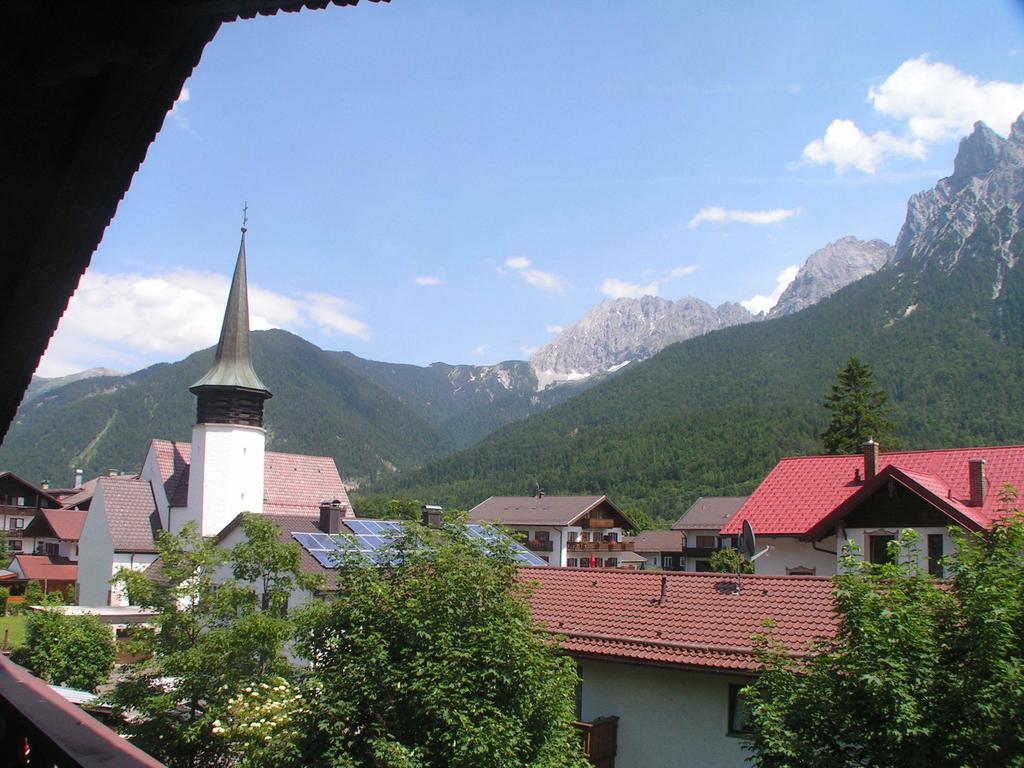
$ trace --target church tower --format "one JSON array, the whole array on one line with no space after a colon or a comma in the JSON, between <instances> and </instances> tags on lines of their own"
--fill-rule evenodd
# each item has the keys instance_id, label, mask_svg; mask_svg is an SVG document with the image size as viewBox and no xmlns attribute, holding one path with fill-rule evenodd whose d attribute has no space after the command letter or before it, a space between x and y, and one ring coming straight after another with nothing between
<instances>
[{"instance_id":1,"label":"church tower","mask_svg":"<svg viewBox=\"0 0 1024 768\"><path fill-rule=\"evenodd\" d=\"M264 463L266 434L263 425L264 401L273 396L255 373L251 362L246 269L246 219L243 223L241 241L214 362L210 370L189 389L197 398L197 419L193 429L188 494L188 519L194 520L203 536L215 536L240 512L262 513L264 494Z\"/></svg>"}]
</instances>

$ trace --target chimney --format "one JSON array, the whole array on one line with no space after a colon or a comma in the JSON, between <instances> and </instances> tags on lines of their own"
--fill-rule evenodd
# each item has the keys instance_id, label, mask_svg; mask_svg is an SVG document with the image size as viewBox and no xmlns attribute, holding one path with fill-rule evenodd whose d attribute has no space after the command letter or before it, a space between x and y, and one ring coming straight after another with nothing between
<instances>
[{"instance_id":1,"label":"chimney","mask_svg":"<svg viewBox=\"0 0 1024 768\"><path fill-rule=\"evenodd\" d=\"M667 576L663 575L661 579L661 592L660 597L658 603L660 605L664 605L667 599L668 583Z\"/></svg>"},{"instance_id":2,"label":"chimney","mask_svg":"<svg viewBox=\"0 0 1024 768\"><path fill-rule=\"evenodd\" d=\"M329 534L336 534L341 532L341 520L345 512L346 507L338 499L332 500L325 500L320 503L320 522L319 527L322 532Z\"/></svg>"},{"instance_id":3,"label":"chimney","mask_svg":"<svg viewBox=\"0 0 1024 768\"><path fill-rule=\"evenodd\" d=\"M113 468L108 470L108 477L115 477L119 476L119 471Z\"/></svg>"},{"instance_id":4,"label":"chimney","mask_svg":"<svg viewBox=\"0 0 1024 768\"><path fill-rule=\"evenodd\" d=\"M47 480L43 480L40 485L40 489L45 491L49 489L49 481Z\"/></svg>"},{"instance_id":5,"label":"chimney","mask_svg":"<svg viewBox=\"0 0 1024 768\"><path fill-rule=\"evenodd\" d=\"M985 498L985 460L980 458L969 460L969 469L970 503L973 506L983 506Z\"/></svg>"},{"instance_id":6,"label":"chimney","mask_svg":"<svg viewBox=\"0 0 1024 768\"><path fill-rule=\"evenodd\" d=\"M422 520L423 524L431 528L441 528L442 524L442 507L434 505L423 505L422 510Z\"/></svg>"},{"instance_id":7,"label":"chimney","mask_svg":"<svg viewBox=\"0 0 1024 768\"><path fill-rule=\"evenodd\" d=\"M77 489L82 487L83 483L83 470L80 468L75 469L74 476L74 481L73 488Z\"/></svg>"},{"instance_id":8,"label":"chimney","mask_svg":"<svg viewBox=\"0 0 1024 768\"><path fill-rule=\"evenodd\" d=\"M862 445L862 450L864 457L864 480L869 481L877 474L880 452L880 445L870 438L867 442Z\"/></svg>"},{"instance_id":9,"label":"chimney","mask_svg":"<svg viewBox=\"0 0 1024 768\"><path fill-rule=\"evenodd\" d=\"M535 490L535 498L541 499L544 497L545 493L544 489L538 484Z\"/></svg>"}]
</instances>

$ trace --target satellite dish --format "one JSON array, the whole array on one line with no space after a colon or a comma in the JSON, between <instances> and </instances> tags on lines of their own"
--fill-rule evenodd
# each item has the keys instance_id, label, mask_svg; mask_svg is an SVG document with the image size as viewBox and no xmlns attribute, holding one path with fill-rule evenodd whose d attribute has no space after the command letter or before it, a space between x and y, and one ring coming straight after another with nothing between
<instances>
[{"instance_id":1,"label":"satellite dish","mask_svg":"<svg viewBox=\"0 0 1024 768\"><path fill-rule=\"evenodd\" d=\"M738 548L740 553L749 559L753 558L756 552L756 538L752 527L748 519L743 521L742 528L742 532L739 539Z\"/></svg>"}]
</instances>

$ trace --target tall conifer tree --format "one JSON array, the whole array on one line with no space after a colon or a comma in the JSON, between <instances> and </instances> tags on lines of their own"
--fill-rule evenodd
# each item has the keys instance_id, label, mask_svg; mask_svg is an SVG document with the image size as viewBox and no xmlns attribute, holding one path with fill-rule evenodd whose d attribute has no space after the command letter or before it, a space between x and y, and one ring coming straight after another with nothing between
<instances>
[{"instance_id":1,"label":"tall conifer tree","mask_svg":"<svg viewBox=\"0 0 1024 768\"><path fill-rule=\"evenodd\" d=\"M878 387L870 368L856 357L852 357L839 373L837 383L832 386L831 391L825 398L824 405L831 415L830 422L822 437L824 449L830 454L855 453L868 439L874 439L886 449L893 449L899 447L894 435L895 427L886 393Z\"/></svg>"}]
</instances>

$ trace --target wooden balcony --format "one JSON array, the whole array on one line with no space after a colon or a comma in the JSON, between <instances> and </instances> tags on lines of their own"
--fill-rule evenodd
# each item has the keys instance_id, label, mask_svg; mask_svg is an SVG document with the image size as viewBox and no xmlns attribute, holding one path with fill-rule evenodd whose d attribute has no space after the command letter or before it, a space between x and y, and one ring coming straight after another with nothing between
<instances>
[{"instance_id":1,"label":"wooden balcony","mask_svg":"<svg viewBox=\"0 0 1024 768\"><path fill-rule=\"evenodd\" d=\"M531 539L524 542L525 547L531 551L546 552L553 552L553 542L550 540L543 540Z\"/></svg>"},{"instance_id":2,"label":"wooden balcony","mask_svg":"<svg viewBox=\"0 0 1024 768\"><path fill-rule=\"evenodd\" d=\"M615 521L610 518L592 518L584 522L586 523L584 527L606 529L615 527Z\"/></svg>"},{"instance_id":3,"label":"wooden balcony","mask_svg":"<svg viewBox=\"0 0 1024 768\"><path fill-rule=\"evenodd\" d=\"M634 542L599 542L577 541L568 543L567 547L569 551L585 551L589 552L606 551L634 551Z\"/></svg>"},{"instance_id":4,"label":"wooden balcony","mask_svg":"<svg viewBox=\"0 0 1024 768\"><path fill-rule=\"evenodd\" d=\"M716 548L688 547L684 547L680 553L685 557L705 559L710 557L714 552L718 551Z\"/></svg>"},{"instance_id":5,"label":"wooden balcony","mask_svg":"<svg viewBox=\"0 0 1024 768\"><path fill-rule=\"evenodd\" d=\"M104 725L63 698L46 684L21 667L0 655L0 765L48 768L163 768L163 764L133 746Z\"/></svg>"},{"instance_id":6,"label":"wooden balcony","mask_svg":"<svg viewBox=\"0 0 1024 768\"><path fill-rule=\"evenodd\" d=\"M614 716L596 718L591 722L576 721L573 725L580 733L583 752L591 764L597 768L614 768L617 749L617 725L618 717Z\"/></svg>"}]
</instances>

